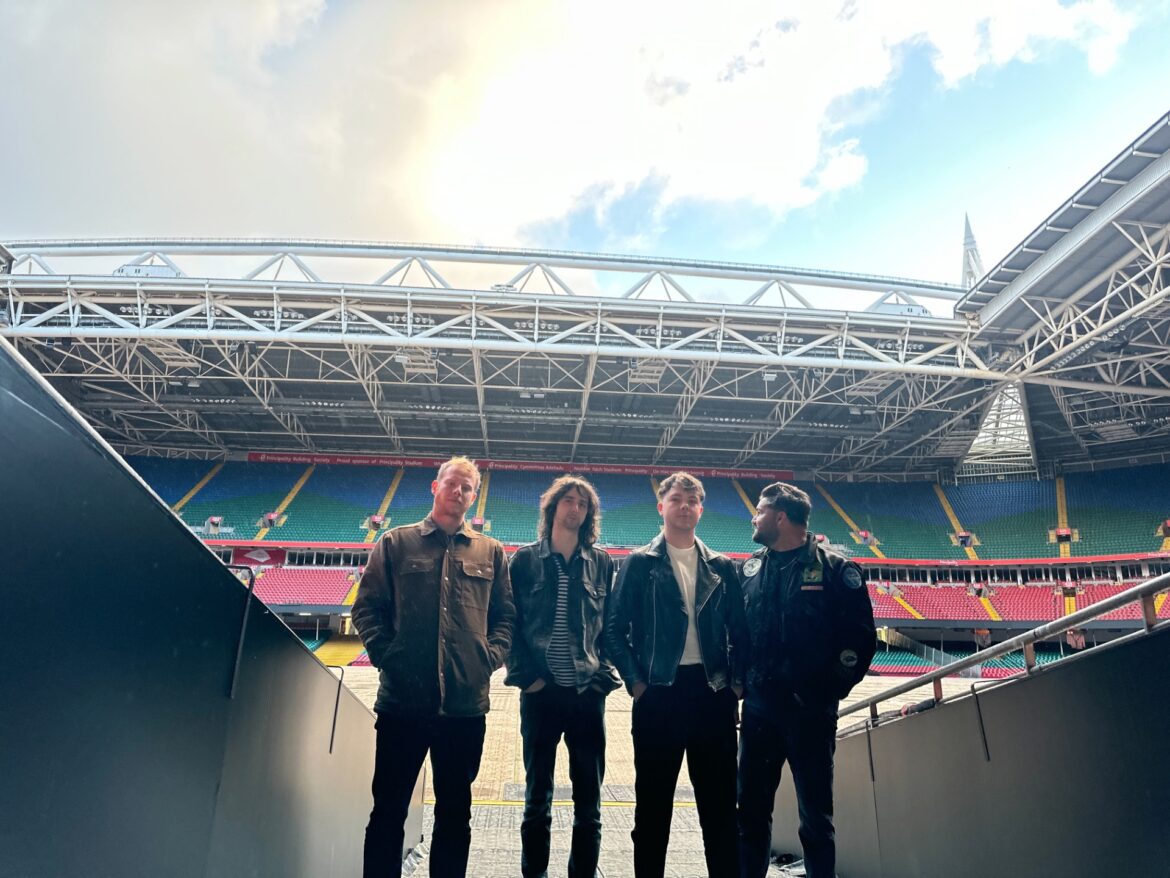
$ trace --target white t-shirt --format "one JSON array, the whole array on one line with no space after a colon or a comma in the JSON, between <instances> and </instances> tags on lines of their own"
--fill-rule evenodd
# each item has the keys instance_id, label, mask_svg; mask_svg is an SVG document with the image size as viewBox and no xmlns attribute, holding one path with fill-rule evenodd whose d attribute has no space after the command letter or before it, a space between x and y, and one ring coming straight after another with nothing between
<instances>
[{"instance_id":1,"label":"white t-shirt","mask_svg":"<svg viewBox=\"0 0 1170 878\"><path fill-rule=\"evenodd\" d=\"M686 549L678 549L667 543L666 545L673 572L682 595L688 618L688 626L684 648L680 664L685 665L700 664L702 660L695 615L696 578L697 574L697 548L693 545Z\"/></svg>"}]
</instances>

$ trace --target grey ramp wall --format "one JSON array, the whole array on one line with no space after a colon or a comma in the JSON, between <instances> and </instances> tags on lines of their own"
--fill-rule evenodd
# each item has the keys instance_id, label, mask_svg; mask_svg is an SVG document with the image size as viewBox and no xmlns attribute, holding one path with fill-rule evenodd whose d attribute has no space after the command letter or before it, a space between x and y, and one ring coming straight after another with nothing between
<instances>
[{"instance_id":1,"label":"grey ramp wall","mask_svg":"<svg viewBox=\"0 0 1170 878\"><path fill-rule=\"evenodd\" d=\"M374 743L373 716L345 689L338 700L337 681L281 622L256 601L249 616L236 699L227 698L247 591L59 397L0 338L0 528L7 548L0 586L5 621L0 646L0 877L55 878L62 876L359 876L362 832L369 809ZM421 820L421 795L416 791L407 843L417 843ZM336 740L329 753L334 705L338 705Z\"/></svg>"},{"instance_id":2,"label":"grey ramp wall","mask_svg":"<svg viewBox=\"0 0 1170 878\"><path fill-rule=\"evenodd\" d=\"M985 759L975 699L969 697L838 741L836 783L839 873L846 878L921 878L1001 875L1074 876L1170 876L1170 838L1164 816L1170 812L1170 772L1166 767L1170 704L1164 692L1170 673L1170 630L1164 630L1043 669L1043 673L985 690L978 696L991 760ZM795 799L787 771L777 797L773 849L800 854Z\"/></svg>"}]
</instances>

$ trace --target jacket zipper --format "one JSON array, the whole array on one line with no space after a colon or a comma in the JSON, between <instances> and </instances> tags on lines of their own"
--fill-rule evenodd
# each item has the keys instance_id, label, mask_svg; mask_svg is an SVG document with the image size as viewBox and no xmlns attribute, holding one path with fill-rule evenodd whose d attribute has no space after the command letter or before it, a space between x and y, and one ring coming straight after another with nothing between
<instances>
[{"instance_id":1,"label":"jacket zipper","mask_svg":"<svg viewBox=\"0 0 1170 878\"><path fill-rule=\"evenodd\" d=\"M703 604L695 607L694 616L696 631L696 638L700 654L701 664L704 669L705 676L707 677L707 684L713 691L717 691L708 674L706 660L703 651L701 633L699 629L699 616L702 610L710 599L714 590L712 589L705 598ZM697 594L698 578L698 562L696 568L696 579L695 586ZM709 579L711 574L708 568L707 574ZM697 558L697 562L703 560Z\"/></svg>"}]
</instances>

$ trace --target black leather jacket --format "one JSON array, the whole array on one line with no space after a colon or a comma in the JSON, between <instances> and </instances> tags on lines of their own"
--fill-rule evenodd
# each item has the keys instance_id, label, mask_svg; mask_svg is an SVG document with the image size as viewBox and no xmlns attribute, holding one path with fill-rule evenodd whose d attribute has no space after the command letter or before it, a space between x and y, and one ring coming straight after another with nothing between
<instances>
[{"instance_id":1,"label":"black leather jacket","mask_svg":"<svg viewBox=\"0 0 1170 878\"><path fill-rule=\"evenodd\" d=\"M557 573L549 541L545 539L519 548L510 561L513 595L517 614L511 650L507 659L506 683L525 689L541 677L550 685L554 682L545 657L553 628L557 597ZM611 558L600 548L581 546L568 563L569 581L569 640L579 691L591 685L607 694L620 685L612 663L608 660L602 633L606 604L613 582L614 564Z\"/></svg>"},{"instance_id":2,"label":"black leather jacket","mask_svg":"<svg viewBox=\"0 0 1170 878\"><path fill-rule=\"evenodd\" d=\"M845 695L864 677L875 652L876 634L871 605L862 570L856 563L818 544L810 533L790 572L780 577L770 576L771 551L761 548L742 564L743 590L752 645L745 699L746 709L765 711L793 692L804 701L829 707Z\"/></svg>"},{"instance_id":3,"label":"black leather jacket","mask_svg":"<svg viewBox=\"0 0 1170 878\"><path fill-rule=\"evenodd\" d=\"M606 640L615 666L631 693L635 684L672 685L685 645L689 617L666 550L665 537L660 534L653 542L630 553L620 569L607 613ZM703 666L710 686L716 691L730 685L744 685L748 634L738 574L733 561L696 540L697 550L695 615Z\"/></svg>"}]
</instances>

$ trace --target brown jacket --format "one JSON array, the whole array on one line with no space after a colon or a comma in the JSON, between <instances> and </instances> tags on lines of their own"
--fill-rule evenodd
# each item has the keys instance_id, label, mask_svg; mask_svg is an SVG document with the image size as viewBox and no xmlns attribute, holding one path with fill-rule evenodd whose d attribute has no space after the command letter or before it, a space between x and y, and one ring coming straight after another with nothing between
<instances>
[{"instance_id":1,"label":"brown jacket","mask_svg":"<svg viewBox=\"0 0 1170 878\"><path fill-rule=\"evenodd\" d=\"M515 613L506 555L500 543L465 526L450 538L428 517L421 522L389 530L374 548L358 589L351 616L373 665L380 669L380 684L375 709L380 712L463 717L484 715L489 709L489 677L502 664L509 650Z\"/></svg>"}]
</instances>

